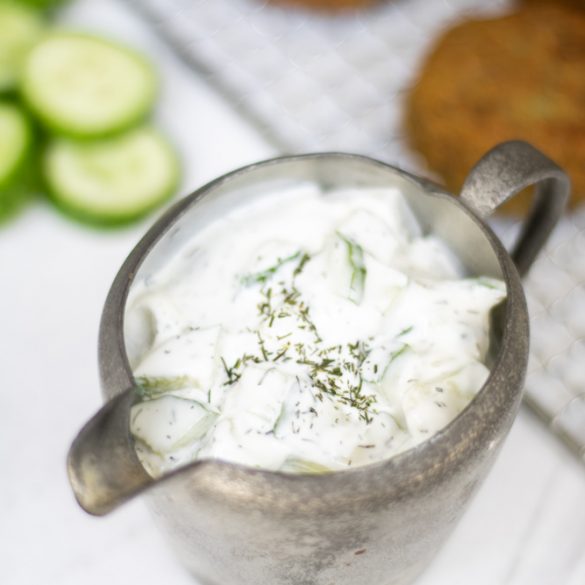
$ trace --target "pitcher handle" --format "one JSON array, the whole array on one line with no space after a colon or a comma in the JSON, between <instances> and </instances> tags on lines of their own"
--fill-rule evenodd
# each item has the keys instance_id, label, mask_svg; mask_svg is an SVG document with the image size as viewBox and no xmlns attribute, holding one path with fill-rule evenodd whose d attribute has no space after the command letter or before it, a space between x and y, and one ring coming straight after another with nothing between
<instances>
[{"instance_id":1,"label":"pitcher handle","mask_svg":"<svg viewBox=\"0 0 585 585\"><path fill-rule=\"evenodd\" d=\"M509 141L497 145L483 156L471 170L462 188L461 199L482 218L489 216L503 203L525 188L532 185L536 187L533 207L525 221L518 239L511 254L521 276L526 274L563 213L570 193L570 181L568 176L559 166L529 143L522 141Z\"/></svg>"},{"instance_id":2,"label":"pitcher handle","mask_svg":"<svg viewBox=\"0 0 585 585\"><path fill-rule=\"evenodd\" d=\"M154 482L144 469L137 456L129 430L130 409L138 397L135 388L130 388L106 403L82 429L74 440L68 453L67 464L68 477L78 502L84 510L94 515L103 515L109 512Z\"/></svg>"}]
</instances>

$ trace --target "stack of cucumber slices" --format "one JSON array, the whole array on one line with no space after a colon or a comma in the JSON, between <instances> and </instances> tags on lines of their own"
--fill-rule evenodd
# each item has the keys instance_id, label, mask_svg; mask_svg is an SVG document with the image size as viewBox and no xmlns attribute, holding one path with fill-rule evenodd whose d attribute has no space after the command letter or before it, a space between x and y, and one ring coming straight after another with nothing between
<instances>
[{"instance_id":1,"label":"stack of cucumber slices","mask_svg":"<svg viewBox=\"0 0 585 585\"><path fill-rule=\"evenodd\" d=\"M28 3L0 0L0 148L0 219L9 215L25 201L27 195L41 186L59 208L80 220L98 225L113 225L127 223L144 215L172 195L178 184L179 166L176 154L165 138L147 121L157 96L157 77L151 64L142 56L123 46L96 36L46 28L42 18ZM46 6L47 2L38 2L38 6Z\"/></svg>"}]
</instances>

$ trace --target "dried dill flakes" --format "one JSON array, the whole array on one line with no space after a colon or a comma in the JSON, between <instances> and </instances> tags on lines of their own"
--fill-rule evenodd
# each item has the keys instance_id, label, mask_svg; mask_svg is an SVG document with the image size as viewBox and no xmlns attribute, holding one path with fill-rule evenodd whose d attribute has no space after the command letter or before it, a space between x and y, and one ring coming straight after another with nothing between
<instances>
[{"instance_id":1,"label":"dried dill flakes","mask_svg":"<svg viewBox=\"0 0 585 585\"><path fill-rule=\"evenodd\" d=\"M237 371L240 366L242 362L241 359L236 360L233 366L229 367L223 357L220 358L227 378L227 380L223 385L231 385L235 383L239 380L241 376L241 372Z\"/></svg>"},{"instance_id":2,"label":"dried dill flakes","mask_svg":"<svg viewBox=\"0 0 585 585\"><path fill-rule=\"evenodd\" d=\"M397 337L401 337L408 334L409 333L413 330L413 326L409 326L401 331L397 334Z\"/></svg>"},{"instance_id":3,"label":"dried dill flakes","mask_svg":"<svg viewBox=\"0 0 585 585\"><path fill-rule=\"evenodd\" d=\"M282 266L296 260L300 260L299 264L295 269L294 274L299 274L305 264L310 258L308 254L302 253L300 250L295 253L287 257L280 259L272 266L262 271L246 275L242 277L241 281L246 287L256 283L263 284L267 282Z\"/></svg>"},{"instance_id":4,"label":"dried dill flakes","mask_svg":"<svg viewBox=\"0 0 585 585\"><path fill-rule=\"evenodd\" d=\"M293 277L295 277L299 275L303 270L306 264L311 258L309 254L307 253L303 253L301 257L300 261L298 265L295 269L293 273Z\"/></svg>"},{"instance_id":5,"label":"dried dill flakes","mask_svg":"<svg viewBox=\"0 0 585 585\"><path fill-rule=\"evenodd\" d=\"M376 401L375 396L363 393L363 380L360 374L360 369L367 354L365 346L358 342L343 347L336 345L331 347L319 349L312 344L307 345L302 343L292 344L286 342L276 350L271 350L266 347L266 342L258 331L258 355L247 354L236 360L232 366L228 366L222 357L226 378L225 386L236 383L240 378L246 365L251 362L257 364L272 364L286 359L307 368L307 380L316 391L315 398L322 403L325 396L359 411L359 417L369 424L372 419L371 407Z\"/></svg>"}]
</instances>

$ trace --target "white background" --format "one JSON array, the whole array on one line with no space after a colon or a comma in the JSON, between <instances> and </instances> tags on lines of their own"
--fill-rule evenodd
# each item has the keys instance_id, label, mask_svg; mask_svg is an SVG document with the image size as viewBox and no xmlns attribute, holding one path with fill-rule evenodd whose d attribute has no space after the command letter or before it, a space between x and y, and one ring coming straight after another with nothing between
<instances>
[{"instance_id":1,"label":"white background","mask_svg":"<svg viewBox=\"0 0 585 585\"><path fill-rule=\"evenodd\" d=\"M97 330L102 305L112 279L127 253L152 221L118 231L97 231L79 226L55 212L47 203L40 201L0 231L0 581L4 585L160 584L193 585L193 579L178 565L154 527L142 501L134 501L106 518L96 519L85 514L77 507L66 480L65 459L68 446L79 427L100 405L96 357ZM524 410L520 415L494 469L457 530L418 585L585 585L585 469ZM163 90L156 118L180 148L184 163L183 195L229 169L276 154L200 79L184 67L121 2L88 0L73 3L64 18L78 28L101 31L144 49L160 67Z\"/></svg>"}]
</instances>

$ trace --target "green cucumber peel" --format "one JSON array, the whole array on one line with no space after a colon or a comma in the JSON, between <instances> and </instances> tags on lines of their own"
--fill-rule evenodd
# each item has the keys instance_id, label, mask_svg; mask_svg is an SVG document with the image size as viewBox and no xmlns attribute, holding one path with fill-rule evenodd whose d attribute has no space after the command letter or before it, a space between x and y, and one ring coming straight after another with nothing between
<instances>
[{"instance_id":1,"label":"green cucumber peel","mask_svg":"<svg viewBox=\"0 0 585 585\"><path fill-rule=\"evenodd\" d=\"M325 474L333 471L332 469L322 464L312 461L304 459L291 457L285 461L280 471L301 474Z\"/></svg>"},{"instance_id":2,"label":"green cucumber peel","mask_svg":"<svg viewBox=\"0 0 585 585\"><path fill-rule=\"evenodd\" d=\"M34 45L43 34L45 29L44 21L34 10L20 2L0 0L0 93L11 92L17 88L20 75L28 54Z\"/></svg>"},{"instance_id":3,"label":"green cucumber peel","mask_svg":"<svg viewBox=\"0 0 585 585\"><path fill-rule=\"evenodd\" d=\"M177 155L167 140L152 128L147 126L134 129L112 138L94 141L82 141L60 138L50 140L43 156L43 170L48 197L65 215L82 223L103 228L112 228L129 224L143 217L164 203L175 193L180 177L180 167Z\"/></svg>"},{"instance_id":4,"label":"green cucumber peel","mask_svg":"<svg viewBox=\"0 0 585 585\"><path fill-rule=\"evenodd\" d=\"M1 101L0 106L0 223L4 223L24 207L38 187L38 163L33 142L33 130L31 121L25 112L17 105L8 101Z\"/></svg>"},{"instance_id":5,"label":"green cucumber peel","mask_svg":"<svg viewBox=\"0 0 585 585\"><path fill-rule=\"evenodd\" d=\"M69 0L19 0L19 4L23 5L29 8L39 12L52 12L60 8L65 4L69 3Z\"/></svg>"},{"instance_id":6,"label":"green cucumber peel","mask_svg":"<svg viewBox=\"0 0 585 585\"><path fill-rule=\"evenodd\" d=\"M189 376L162 377L142 376L135 377L136 391L142 400L153 400L171 392L181 390L188 387L197 387L198 383L195 379Z\"/></svg>"},{"instance_id":7,"label":"green cucumber peel","mask_svg":"<svg viewBox=\"0 0 585 585\"><path fill-rule=\"evenodd\" d=\"M497 290L501 290L501 286L498 286L498 281L484 276L480 276L480 277L473 279L477 284L486 288Z\"/></svg>"},{"instance_id":8,"label":"green cucumber peel","mask_svg":"<svg viewBox=\"0 0 585 585\"><path fill-rule=\"evenodd\" d=\"M137 440L155 454L160 455L168 454L201 439L209 430L217 418L217 414L208 410L205 405L198 401L170 395L164 395L154 399L138 403L131 408L130 427L132 435ZM184 432L162 448L156 446L156 435L149 437L147 425L144 430L138 426L138 418L142 415L148 417L149 412L158 408L170 408L173 413L174 405L189 406L190 411L194 408L199 416ZM172 438L167 435L167 439Z\"/></svg>"},{"instance_id":9,"label":"green cucumber peel","mask_svg":"<svg viewBox=\"0 0 585 585\"><path fill-rule=\"evenodd\" d=\"M363 299L367 270L365 266L363 247L358 243L339 232L336 232L337 236L343 241L346 246L348 261L352 270L349 289L349 300L356 304L360 304Z\"/></svg>"}]
</instances>

